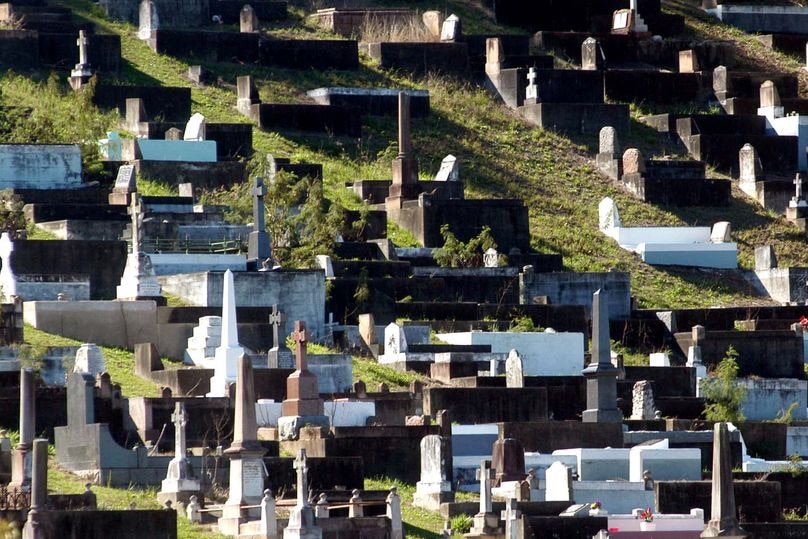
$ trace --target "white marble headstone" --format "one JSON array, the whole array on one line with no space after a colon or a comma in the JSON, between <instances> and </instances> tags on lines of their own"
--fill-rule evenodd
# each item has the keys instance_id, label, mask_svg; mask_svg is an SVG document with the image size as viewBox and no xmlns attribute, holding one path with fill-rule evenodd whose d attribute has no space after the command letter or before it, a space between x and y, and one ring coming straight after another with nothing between
<instances>
[{"instance_id":1,"label":"white marble headstone","mask_svg":"<svg viewBox=\"0 0 808 539\"><path fill-rule=\"evenodd\" d=\"M436 181L459 181L459 165L455 156L449 154L442 160L440 168L434 179Z\"/></svg>"},{"instance_id":2,"label":"white marble headstone","mask_svg":"<svg viewBox=\"0 0 808 539\"><path fill-rule=\"evenodd\" d=\"M183 140L188 141L202 141L206 140L206 118L200 113L194 113L186 124Z\"/></svg>"},{"instance_id":3,"label":"white marble headstone","mask_svg":"<svg viewBox=\"0 0 808 539\"><path fill-rule=\"evenodd\" d=\"M618 210L614 200L609 197L604 197L599 204L599 228L602 230L621 227L621 224Z\"/></svg>"},{"instance_id":4,"label":"white marble headstone","mask_svg":"<svg viewBox=\"0 0 808 539\"><path fill-rule=\"evenodd\" d=\"M391 323L385 327L385 332L384 351L385 355L404 353L407 351L407 341L402 327L395 323Z\"/></svg>"},{"instance_id":5,"label":"white marble headstone","mask_svg":"<svg viewBox=\"0 0 808 539\"><path fill-rule=\"evenodd\" d=\"M96 344L90 343L85 343L80 346L76 353L73 372L90 374L94 377L106 371L105 360L102 351Z\"/></svg>"}]
</instances>

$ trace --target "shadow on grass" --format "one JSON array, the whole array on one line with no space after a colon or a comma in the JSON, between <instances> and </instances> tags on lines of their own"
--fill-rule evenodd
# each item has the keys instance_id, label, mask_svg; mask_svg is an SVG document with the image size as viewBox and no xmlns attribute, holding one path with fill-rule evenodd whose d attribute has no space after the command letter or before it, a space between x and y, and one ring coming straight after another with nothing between
<instances>
[{"instance_id":1,"label":"shadow on grass","mask_svg":"<svg viewBox=\"0 0 808 539\"><path fill-rule=\"evenodd\" d=\"M405 536L409 539L414 539L418 538L423 539L439 539L442 535L413 525L405 522L403 525Z\"/></svg>"}]
</instances>

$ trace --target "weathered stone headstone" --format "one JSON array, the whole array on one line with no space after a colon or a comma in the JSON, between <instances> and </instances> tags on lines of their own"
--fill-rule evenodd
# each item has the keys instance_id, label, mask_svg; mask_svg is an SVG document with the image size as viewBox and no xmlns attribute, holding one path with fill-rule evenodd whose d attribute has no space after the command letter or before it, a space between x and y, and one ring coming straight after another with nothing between
<instances>
[{"instance_id":1,"label":"weathered stone headstone","mask_svg":"<svg viewBox=\"0 0 808 539\"><path fill-rule=\"evenodd\" d=\"M139 7L139 25L137 35L138 39L143 40L147 40L151 38L154 31L159 30L159 19L155 3L151 0L141 0Z\"/></svg>"},{"instance_id":2,"label":"weathered stone headstone","mask_svg":"<svg viewBox=\"0 0 808 539\"><path fill-rule=\"evenodd\" d=\"M105 361L102 350L96 345L92 343L85 343L80 346L76 352L73 372L90 374L93 378L102 373L106 372Z\"/></svg>"},{"instance_id":3,"label":"weathered stone headstone","mask_svg":"<svg viewBox=\"0 0 808 539\"><path fill-rule=\"evenodd\" d=\"M440 168L433 181L459 181L459 165L455 156L449 154L442 160Z\"/></svg>"},{"instance_id":4,"label":"weathered stone headstone","mask_svg":"<svg viewBox=\"0 0 808 539\"><path fill-rule=\"evenodd\" d=\"M175 505L179 502L191 502L191 497L201 492L201 483L195 478L191 464L186 455L187 448L185 427L188 421L188 416L186 412L184 403L176 402L174 412L171 417L175 432L175 456L169 463L165 479L161 482L161 489L157 497L159 502L164 503L169 500Z\"/></svg>"},{"instance_id":5,"label":"weathered stone headstone","mask_svg":"<svg viewBox=\"0 0 808 539\"><path fill-rule=\"evenodd\" d=\"M453 42L459 40L462 34L461 21L459 17L452 13L443 23L441 28L440 39L443 42Z\"/></svg>"},{"instance_id":6,"label":"weathered stone headstone","mask_svg":"<svg viewBox=\"0 0 808 539\"><path fill-rule=\"evenodd\" d=\"M633 28L633 13L631 9L621 9L613 12L612 21L611 32L617 34L627 34L631 32Z\"/></svg>"},{"instance_id":7,"label":"weathered stone headstone","mask_svg":"<svg viewBox=\"0 0 808 539\"><path fill-rule=\"evenodd\" d=\"M573 500L572 481L572 469L559 461L555 461L549 466L545 473L546 481L545 501L563 501L567 502Z\"/></svg>"},{"instance_id":8,"label":"weathered stone headstone","mask_svg":"<svg viewBox=\"0 0 808 539\"><path fill-rule=\"evenodd\" d=\"M622 422L623 418L622 414L617 407L617 395L616 380L619 371L614 366L611 361L609 326L608 301L600 289L593 294L592 321L592 359L590 365L582 371L586 378L587 394L587 408L582 415L582 422Z\"/></svg>"},{"instance_id":9,"label":"weathered stone headstone","mask_svg":"<svg viewBox=\"0 0 808 539\"><path fill-rule=\"evenodd\" d=\"M601 47L599 43L595 38L590 37L583 41L581 48L581 70L597 70L602 69L605 61L605 58Z\"/></svg>"},{"instance_id":10,"label":"weathered stone headstone","mask_svg":"<svg viewBox=\"0 0 808 539\"><path fill-rule=\"evenodd\" d=\"M713 225L710 237L710 241L713 243L726 243L731 242L731 224L727 221L719 221Z\"/></svg>"},{"instance_id":11,"label":"weathered stone headstone","mask_svg":"<svg viewBox=\"0 0 808 539\"><path fill-rule=\"evenodd\" d=\"M112 205L129 205L131 202L131 194L137 190L136 177L136 173L134 165L121 165L118 170L113 190L108 197L108 203Z\"/></svg>"},{"instance_id":12,"label":"weathered stone headstone","mask_svg":"<svg viewBox=\"0 0 808 539\"><path fill-rule=\"evenodd\" d=\"M269 316L269 322L273 329L273 346L268 353L269 368L280 368L287 369L295 367L294 357L291 350L286 346L285 337L285 326L286 318L279 309L278 305L273 305L271 313Z\"/></svg>"},{"instance_id":13,"label":"weathered stone headstone","mask_svg":"<svg viewBox=\"0 0 808 539\"><path fill-rule=\"evenodd\" d=\"M773 246L769 245L765 245L763 246L759 246L755 248L755 269L756 271L773 269L777 267L777 262L775 252Z\"/></svg>"},{"instance_id":14,"label":"weathered stone headstone","mask_svg":"<svg viewBox=\"0 0 808 539\"><path fill-rule=\"evenodd\" d=\"M251 192L253 199L253 229L250 233L248 240L248 260L262 261L271 257L271 251L270 238L266 231L265 218L265 205L264 198L266 195L266 190L262 177L256 177Z\"/></svg>"},{"instance_id":15,"label":"weathered stone headstone","mask_svg":"<svg viewBox=\"0 0 808 539\"><path fill-rule=\"evenodd\" d=\"M494 442L492 450L492 467L496 472L495 476L497 484L510 481L522 481L526 477L525 464L524 448L521 442L514 438L504 438Z\"/></svg>"},{"instance_id":16,"label":"weathered stone headstone","mask_svg":"<svg viewBox=\"0 0 808 539\"><path fill-rule=\"evenodd\" d=\"M599 170L605 174L610 178L617 181L621 179L623 171L623 163L616 130L613 126L604 126L599 133L599 151L596 157L596 164Z\"/></svg>"},{"instance_id":17,"label":"weathered stone headstone","mask_svg":"<svg viewBox=\"0 0 808 539\"><path fill-rule=\"evenodd\" d=\"M329 255L315 255L315 262L317 266L324 271L324 277L327 279L334 278L335 276L332 260Z\"/></svg>"},{"instance_id":18,"label":"weathered stone headstone","mask_svg":"<svg viewBox=\"0 0 808 539\"><path fill-rule=\"evenodd\" d=\"M297 473L296 492L297 490L297 502L294 508L290 512L288 524L284 530L283 539L318 539L322 537L322 529L316 526L314 512L308 501L308 487L306 450L301 448L293 465Z\"/></svg>"},{"instance_id":19,"label":"weathered stone headstone","mask_svg":"<svg viewBox=\"0 0 808 539\"><path fill-rule=\"evenodd\" d=\"M228 269L224 275L223 283L221 331L221 341L214 354L214 375L211 379L209 397L219 397L228 395L227 386L236 381L238 360L245 353L238 341L238 333L233 272Z\"/></svg>"},{"instance_id":20,"label":"weathered stone headstone","mask_svg":"<svg viewBox=\"0 0 808 539\"><path fill-rule=\"evenodd\" d=\"M520 354L516 349L512 349L509 353L505 362L506 382L506 387L511 388L523 388L524 386L523 362Z\"/></svg>"},{"instance_id":21,"label":"weathered stone headstone","mask_svg":"<svg viewBox=\"0 0 808 539\"><path fill-rule=\"evenodd\" d=\"M3 232L0 236L0 260L2 264L0 268L0 290L5 301L10 301L12 297L17 296L17 279L12 269L11 256L14 250L14 244L8 232Z\"/></svg>"},{"instance_id":22,"label":"weathered stone headstone","mask_svg":"<svg viewBox=\"0 0 808 539\"><path fill-rule=\"evenodd\" d=\"M169 140L178 141L183 139L183 131L177 127L173 127L166 130L164 137L165 140Z\"/></svg>"},{"instance_id":23,"label":"weathered stone headstone","mask_svg":"<svg viewBox=\"0 0 808 539\"><path fill-rule=\"evenodd\" d=\"M309 336L304 323L296 320L292 337L296 344L296 370L287 379L287 397L282 404L282 415L278 420L279 435L282 440L298 439L299 429L308 424L328 428L330 424L328 417L324 415L323 401L319 397L318 377L307 369L307 345Z\"/></svg>"},{"instance_id":24,"label":"weathered stone headstone","mask_svg":"<svg viewBox=\"0 0 808 539\"><path fill-rule=\"evenodd\" d=\"M632 411L631 420L652 420L656 418L657 411L655 406L652 386L650 382L646 380L640 380L635 383L633 387L632 398Z\"/></svg>"},{"instance_id":25,"label":"weathered stone headstone","mask_svg":"<svg viewBox=\"0 0 808 539\"><path fill-rule=\"evenodd\" d=\"M237 77L237 109L242 115L252 116L252 105L261 103L258 91L251 75Z\"/></svg>"},{"instance_id":26,"label":"weathered stone headstone","mask_svg":"<svg viewBox=\"0 0 808 539\"><path fill-rule=\"evenodd\" d=\"M240 33L255 33L259 31L260 25L258 17L254 9L248 4L243 6L240 12Z\"/></svg>"},{"instance_id":27,"label":"weathered stone headstone","mask_svg":"<svg viewBox=\"0 0 808 539\"><path fill-rule=\"evenodd\" d=\"M789 208L802 208L808 206L805 200L803 190L803 177L801 173L797 172L793 181L795 188L795 195L791 199L789 203Z\"/></svg>"},{"instance_id":28,"label":"weathered stone headstone","mask_svg":"<svg viewBox=\"0 0 808 539\"><path fill-rule=\"evenodd\" d=\"M747 537L747 533L740 527L738 522L735 501L729 436L727 423L715 423L714 430L712 477L711 518L701 536L703 538L720 537L741 539Z\"/></svg>"},{"instance_id":29,"label":"weathered stone headstone","mask_svg":"<svg viewBox=\"0 0 808 539\"><path fill-rule=\"evenodd\" d=\"M127 98L125 102L126 113L125 120L126 129L137 132L139 128L140 123L148 121L148 119L143 100L139 98Z\"/></svg>"},{"instance_id":30,"label":"weathered stone headstone","mask_svg":"<svg viewBox=\"0 0 808 539\"><path fill-rule=\"evenodd\" d=\"M385 332L384 351L385 355L393 355L407 352L407 342L405 334L402 327L393 322L385 327Z\"/></svg>"},{"instance_id":31,"label":"weathered stone headstone","mask_svg":"<svg viewBox=\"0 0 808 539\"><path fill-rule=\"evenodd\" d=\"M697 55L695 51L691 49L679 51L678 57L679 73L695 73L700 71L700 68Z\"/></svg>"},{"instance_id":32,"label":"weathered stone headstone","mask_svg":"<svg viewBox=\"0 0 808 539\"><path fill-rule=\"evenodd\" d=\"M195 199L194 187L192 182L184 182L178 184L178 193L180 197L185 197Z\"/></svg>"},{"instance_id":33,"label":"weathered stone headstone","mask_svg":"<svg viewBox=\"0 0 808 539\"><path fill-rule=\"evenodd\" d=\"M617 228L622 227L617 207L613 200L609 197L604 197L599 204L599 226L600 230L607 230L613 228Z\"/></svg>"},{"instance_id":34,"label":"weathered stone headstone","mask_svg":"<svg viewBox=\"0 0 808 539\"><path fill-rule=\"evenodd\" d=\"M500 74L505 57L503 48L501 38L486 38L486 57L485 72L490 76L496 76Z\"/></svg>"},{"instance_id":35,"label":"weathered stone headstone","mask_svg":"<svg viewBox=\"0 0 808 539\"><path fill-rule=\"evenodd\" d=\"M386 511L386 515L390 522L391 528L390 539L404 539L403 524L401 510L401 501L400 497L397 493L397 487L392 486L386 500L387 507Z\"/></svg>"},{"instance_id":36,"label":"weathered stone headstone","mask_svg":"<svg viewBox=\"0 0 808 539\"><path fill-rule=\"evenodd\" d=\"M447 469L451 471L451 447L447 439L439 435L427 435L420 441L421 461L421 468L420 481L417 482L413 500L414 505L431 510L438 510L441 503L446 503L454 501L451 485L451 475L447 475Z\"/></svg>"},{"instance_id":37,"label":"weathered stone headstone","mask_svg":"<svg viewBox=\"0 0 808 539\"><path fill-rule=\"evenodd\" d=\"M224 453L230 460L230 471L229 497L222 509L222 515L218 522L219 530L226 535L239 535L240 527L249 517L260 517L260 505L263 495L266 474L262 459L265 452L257 438L257 429L253 373L251 360L242 354L238 359L237 368L233 443Z\"/></svg>"},{"instance_id":38,"label":"weathered stone headstone","mask_svg":"<svg viewBox=\"0 0 808 539\"><path fill-rule=\"evenodd\" d=\"M186 124L183 136L183 140L188 141L202 141L206 140L206 118L200 113L194 113Z\"/></svg>"},{"instance_id":39,"label":"weathered stone headstone","mask_svg":"<svg viewBox=\"0 0 808 539\"><path fill-rule=\"evenodd\" d=\"M422 21L429 35L433 38L437 39L440 38L443 21L443 17L440 11L425 11L422 15Z\"/></svg>"},{"instance_id":40,"label":"weathered stone headstone","mask_svg":"<svg viewBox=\"0 0 808 539\"><path fill-rule=\"evenodd\" d=\"M762 173L762 165L756 150L751 144L747 143L739 150L739 187L750 195L756 196L755 182L763 180Z\"/></svg>"},{"instance_id":41,"label":"weathered stone headstone","mask_svg":"<svg viewBox=\"0 0 808 539\"><path fill-rule=\"evenodd\" d=\"M637 173L642 174L646 172L645 160L641 152L635 148L628 148L623 155L623 173L628 174Z\"/></svg>"},{"instance_id":42,"label":"weathered stone headstone","mask_svg":"<svg viewBox=\"0 0 808 539\"><path fill-rule=\"evenodd\" d=\"M760 101L760 108L773 107L777 107L781 106L781 102L779 93L773 81L767 80L761 84L759 93Z\"/></svg>"},{"instance_id":43,"label":"weathered stone headstone","mask_svg":"<svg viewBox=\"0 0 808 539\"><path fill-rule=\"evenodd\" d=\"M495 248L489 248L484 252L483 257L483 264L485 268L495 268L499 266L499 254Z\"/></svg>"}]
</instances>

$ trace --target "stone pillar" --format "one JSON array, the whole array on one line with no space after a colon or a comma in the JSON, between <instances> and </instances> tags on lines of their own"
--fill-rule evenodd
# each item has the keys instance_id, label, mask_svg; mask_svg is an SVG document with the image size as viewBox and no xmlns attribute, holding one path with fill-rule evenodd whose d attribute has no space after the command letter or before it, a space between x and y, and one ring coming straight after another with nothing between
<instances>
[{"instance_id":1,"label":"stone pillar","mask_svg":"<svg viewBox=\"0 0 808 539\"><path fill-rule=\"evenodd\" d=\"M232 271L228 269L225 273L223 279L222 318L221 341L215 352L214 361L214 375L211 379L209 397L219 397L227 395L227 386L236 380L237 362L244 352L238 341L238 335L234 281L234 277Z\"/></svg>"},{"instance_id":2,"label":"stone pillar","mask_svg":"<svg viewBox=\"0 0 808 539\"><path fill-rule=\"evenodd\" d=\"M397 493L397 487L392 486L386 500L387 505L386 516L390 519L391 527L391 532L390 539L404 539L403 527L401 511L401 501L400 497Z\"/></svg>"},{"instance_id":3,"label":"stone pillar","mask_svg":"<svg viewBox=\"0 0 808 539\"><path fill-rule=\"evenodd\" d=\"M240 12L240 33L255 33L259 32L259 20L253 8L248 4L243 6Z\"/></svg>"},{"instance_id":4,"label":"stone pillar","mask_svg":"<svg viewBox=\"0 0 808 539\"><path fill-rule=\"evenodd\" d=\"M20 440L12 455L12 475L9 489L18 489L26 492L30 490L31 482L31 454L35 425L35 393L34 372L30 369L20 369L20 410L19 414L20 434Z\"/></svg>"},{"instance_id":5,"label":"stone pillar","mask_svg":"<svg viewBox=\"0 0 808 539\"><path fill-rule=\"evenodd\" d=\"M622 422L623 418L621 411L617 407L616 383L619 370L611 363L609 330L608 300L599 289L593 294L592 323L592 355L590 365L582 371L586 378L587 394L587 409L583 413L582 422Z\"/></svg>"},{"instance_id":6,"label":"stone pillar","mask_svg":"<svg viewBox=\"0 0 808 539\"><path fill-rule=\"evenodd\" d=\"M486 38L486 58L485 71L488 76L499 76L501 71L504 60L504 52L502 46L501 38Z\"/></svg>"},{"instance_id":7,"label":"stone pillar","mask_svg":"<svg viewBox=\"0 0 808 539\"><path fill-rule=\"evenodd\" d=\"M349 511L348 518L354 518L363 517L364 514L361 497L359 489L353 489L351 497L349 501Z\"/></svg>"},{"instance_id":8,"label":"stone pillar","mask_svg":"<svg viewBox=\"0 0 808 539\"><path fill-rule=\"evenodd\" d=\"M39 529L39 523L38 519L39 515L45 508L47 496L47 475L48 439L37 439L33 441L33 456L31 486L31 505L23 531L23 539L44 539L45 535L43 530Z\"/></svg>"},{"instance_id":9,"label":"stone pillar","mask_svg":"<svg viewBox=\"0 0 808 539\"><path fill-rule=\"evenodd\" d=\"M410 128L410 96L403 91L398 94L398 138L399 154L392 162L392 181L386 201L387 209L401 208L404 200L417 198L420 191L418 180L418 161L411 156L412 150Z\"/></svg>"},{"instance_id":10,"label":"stone pillar","mask_svg":"<svg viewBox=\"0 0 808 539\"><path fill-rule=\"evenodd\" d=\"M711 518L701 536L705 538L720 537L741 539L747 537L746 532L739 526L735 504L729 436L727 423L716 423L714 429Z\"/></svg>"},{"instance_id":11,"label":"stone pillar","mask_svg":"<svg viewBox=\"0 0 808 539\"><path fill-rule=\"evenodd\" d=\"M277 524L276 503L271 491L269 489L265 489L263 498L261 504L261 533L265 535L267 539L276 539L278 535L277 530Z\"/></svg>"}]
</instances>

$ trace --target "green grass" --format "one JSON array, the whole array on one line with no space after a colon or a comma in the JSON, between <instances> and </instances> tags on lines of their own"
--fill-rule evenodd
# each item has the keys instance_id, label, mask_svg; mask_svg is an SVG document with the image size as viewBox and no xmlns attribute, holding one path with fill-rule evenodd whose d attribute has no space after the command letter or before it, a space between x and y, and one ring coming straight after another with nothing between
<instances>
[{"instance_id":1,"label":"green grass","mask_svg":"<svg viewBox=\"0 0 808 539\"><path fill-rule=\"evenodd\" d=\"M394 369L378 363L372 359L366 359L355 357L353 359L353 377L355 381L362 380L366 385L368 391L375 391L377 386L382 383L386 383L391 390L407 389L412 381L428 382L428 378L411 371L401 372Z\"/></svg>"},{"instance_id":2,"label":"green grass","mask_svg":"<svg viewBox=\"0 0 808 539\"><path fill-rule=\"evenodd\" d=\"M112 383L120 384L123 396L159 396L159 386L134 374L134 352L118 348L100 346L104 355L107 371L110 375ZM26 324L24 331L25 342L36 349L44 350L46 346L79 346L84 343L77 340L44 332Z\"/></svg>"}]
</instances>

